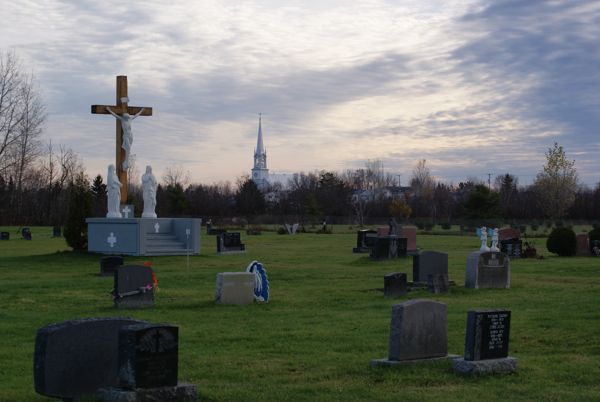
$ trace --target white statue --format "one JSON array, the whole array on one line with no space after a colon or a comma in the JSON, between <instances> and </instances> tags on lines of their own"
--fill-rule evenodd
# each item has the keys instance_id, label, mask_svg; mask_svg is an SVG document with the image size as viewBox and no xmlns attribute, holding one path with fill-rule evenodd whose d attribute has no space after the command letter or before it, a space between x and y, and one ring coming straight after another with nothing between
<instances>
[{"instance_id":1,"label":"white statue","mask_svg":"<svg viewBox=\"0 0 600 402\"><path fill-rule=\"evenodd\" d=\"M157 183L155 176L153 175L151 166L147 165L145 174L142 177L142 182L143 196L144 206L142 216L142 218L156 218L157 216L155 212L156 203L156 199Z\"/></svg>"},{"instance_id":2,"label":"white statue","mask_svg":"<svg viewBox=\"0 0 600 402\"><path fill-rule=\"evenodd\" d=\"M115 171L115 167L112 163L108 166L107 181L107 193L108 209L106 217L109 218L120 218L122 217L121 213L119 209L120 205L120 196L121 198L120 187L122 186L117 175Z\"/></svg>"},{"instance_id":3,"label":"white statue","mask_svg":"<svg viewBox=\"0 0 600 402\"><path fill-rule=\"evenodd\" d=\"M487 245L487 239L488 233L487 228L484 226L477 230L477 234L478 234L482 243L481 244L480 251L490 251L490 249Z\"/></svg>"},{"instance_id":4,"label":"white statue","mask_svg":"<svg viewBox=\"0 0 600 402\"><path fill-rule=\"evenodd\" d=\"M490 250L490 251L495 252L501 251L500 250L498 247L498 236L499 236L498 232L498 228L494 228L493 230L492 239Z\"/></svg>"},{"instance_id":5,"label":"white statue","mask_svg":"<svg viewBox=\"0 0 600 402\"><path fill-rule=\"evenodd\" d=\"M122 147L125 151L125 158L122 165L123 170L127 170L129 166L129 155L133 140L133 136L131 126L131 121L138 117L144 110L142 107L139 112L132 116L125 112L121 116L115 113L107 106L106 108L111 115L120 120L122 129Z\"/></svg>"}]
</instances>

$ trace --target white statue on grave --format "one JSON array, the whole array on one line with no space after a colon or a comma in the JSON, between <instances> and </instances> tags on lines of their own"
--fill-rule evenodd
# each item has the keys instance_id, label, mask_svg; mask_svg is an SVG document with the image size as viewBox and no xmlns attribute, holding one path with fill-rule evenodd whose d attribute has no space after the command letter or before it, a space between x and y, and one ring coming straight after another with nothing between
<instances>
[{"instance_id":1,"label":"white statue on grave","mask_svg":"<svg viewBox=\"0 0 600 402\"><path fill-rule=\"evenodd\" d=\"M498 247L498 239L499 237L498 228L494 228L492 234L492 240L491 244L490 251L495 252L501 251L500 250Z\"/></svg>"},{"instance_id":2,"label":"white statue on grave","mask_svg":"<svg viewBox=\"0 0 600 402\"><path fill-rule=\"evenodd\" d=\"M479 236L482 243L481 244L480 251L490 251L490 249L487 245L487 238L488 234L487 227L484 226L478 229L477 228L477 233Z\"/></svg>"},{"instance_id":3,"label":"white statue on grave","mask_svg":"<svg viewBox=\"0 0 600 402\"><path fill-rule=\"evenodd\" d=\"M156 202L157 181L154 175L153 175L151 166L147 165L145 174L142 177L142 182L143 196L144 206L142 216L142 218L156 218L157 216L155 212Z\"/></svg>"},{"instance_id":4,"label":"white statue on grave","mask_svg":"<svg viewBox=\"0 0 600 402\"><path fill-rule=\"evenodd\" d=\"M120 200L121 194L120 189L122 185L115 171L115 167L112 163L108 166L107 181L107 193L108 209L106 217L109 218L120 218L122 217L121 213L119 209L120 205Z\"/></svg>"},{"instance_id":5,"label":"white statue on grave","mask_svg":"<svg viewBox=\"0 0 600 402\"><path fill-rule=\"evenodd\" d=\"M123 170L127 170L129 166L129 159L130 151L133 141L133 137L131 125L131 121L138 117L144 110L142 107L139 112L134 115L130 115L126 112L121 115L115 113L107 106L106 108L108 112L116 118L120 120L121 124L122 132L122 147L125 151L125 158L122 165ZM123 97L121 102L127 102L129 98Z\"/></svg>"}]
</instances>

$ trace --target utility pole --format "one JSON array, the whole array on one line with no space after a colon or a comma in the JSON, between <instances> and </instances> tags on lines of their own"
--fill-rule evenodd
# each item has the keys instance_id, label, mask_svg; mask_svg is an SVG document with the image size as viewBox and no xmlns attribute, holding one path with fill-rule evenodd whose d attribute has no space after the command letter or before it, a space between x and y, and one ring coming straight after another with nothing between
<instances>
[{"instance_id":1,"label":"utility pole","mask_svg":"<svg viewBox=\"0 0 600 402\"><path fill-rule=\"evenodd\" d=\"M491 173L488 173L488 189L492 190L491 189Z\"/></svg>"}]
</instances>

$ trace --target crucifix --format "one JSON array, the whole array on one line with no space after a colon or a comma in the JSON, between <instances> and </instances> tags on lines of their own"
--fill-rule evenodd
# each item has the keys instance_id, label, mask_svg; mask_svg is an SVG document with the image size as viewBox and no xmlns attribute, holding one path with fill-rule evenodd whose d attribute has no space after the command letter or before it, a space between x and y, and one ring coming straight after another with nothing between
<instances>
[{"instance_id":1,"label":"crucifix","mask_svg":"<svg viewBox=\"0 0 600 402\"><path fill-rule=\"evenodd\" d=\"M116 171L120 181L123 186L121 190L121 204L125 204L127 200L127 172L130 148L132 140L131 127L131 121L139 116L152 116L152 107L146 107L128 106L128 101L127 76L116 76L116 106L100 105L91 105L91 114L110 114L116 117Z\"/></svg>"}]
</instances>

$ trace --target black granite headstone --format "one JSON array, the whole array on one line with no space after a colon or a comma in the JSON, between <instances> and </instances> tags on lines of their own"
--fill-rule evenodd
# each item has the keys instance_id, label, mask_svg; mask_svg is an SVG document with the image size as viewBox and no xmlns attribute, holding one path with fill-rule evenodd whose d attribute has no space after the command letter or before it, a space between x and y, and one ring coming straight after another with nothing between
<instances>
[{"instance_id":1,"label":"black granite headstone","mask_svg":"<svg viewBox=\"0 0 600 402\"><path fill-rule=\"evenodd\" d=\"M0 240L9 240L10 238L10 233L8 232L0 232Z\"/></svg>"},{"instance_id":2,"label":"black granite headstone","mask_svg":"<svg viewBox=\"0 0 600 402\"><path fill-rule=\"evenodd\" d=\"M392 273L384 276L384 296L387 298L397 298L407 294L407 275L404 273Z\"/></svg>"},{"instance_id":3,"label":"black granite headstone","mask_svg":"<svg viewBox=\"0 0 600 402\"><path fill-rule=\"evenodd\" d=\"M377 236L377 231L370 229L357 230L357 238L356 247L352 249L354 253L362 253L369 252L375 241Z\"/></svg>"},{"instance_id":4,"label":"black granite headstone","mask_svg":"<svg viewBox=\"0 0 600 402\"><path fill-rule=\"evenodd\" d=\"M450 288L449 281L447 273L437 273L433 274L429 274L427 282L428 291L435 294L445 293L449 292Z\"/></svg>"},{"instance_id":5,"label":"black granite headstone","mask_svg":"<svg viewBox=\"0 0 600 402\"><path fill-rule=\"evenodd\" d=\"M216 238L217 244L217 253L237 252L245 251L245 244L241 243L241 238L239 232L227 232L219 234Z\"/></svg>"},{"instance_id":6,"label":"black granite headstone","mask_svg":"<svg viewBox=\"0 0 600 402\"><path fill-rule=\"evenodd\" d=\"M464 359L468 361L504 358L508 356L510 321L511 312L508 310L473 310L468 312Z\"/></svg>"},{"instance_id":7,"label":"black granite headstone","mask_svg":"<svg viewBox=\"0 0 600 402\"><path fill-rule=\"evenodd\" d=\"M417 283L421 282L425 283L428 279L428 275L433 274L444 274L448 275L448 254L434 251L423 251L413 256L413 282Z\"/></svg>"},{"instance_id":8,"label":"black granite headstone","mask_svg":"<svg viewBox=\"0 0 600 402\"><path fill-rule=\"evenodd\" d=\"M30 230L30 228L26 227L24 228L22 228L21 233L23 239L26 240L32 240L32 234Z\"/></svg>"},{"instance_id":9,"label":"black granite headstone","mask_svg":"<svg viewBox=\"0 0 600 402\"><path fill-rule=\"evenodd\" d=\"M113 294L115 306L119 308L149 308L154 306L154 297L152 275L153 271L150 267L135 265L118 266L114 278L114 287Z\"/></svg>"},{"instance_id":10,"label":"black granite headstone","mask_svg":"<svg viewBox=\"0 0 600 402\"><path fill-rule=\"evenodd\" d=\"M397 236L390 236L385 236L377 237L373 246L370 251L370 257L378 260L399 258L400 257L406 257L407 253L407 238L401 238Z\"/></svg>"},{"instance_id":11,"label":"black granite headstone","mask_svg":"<svg viewBox=\"0 0 600 402\"><path fill-rule=\"evenodd\" d=\"M508 239L500 241L500 250L507 255L512 258L520 258L522 253L522 248L523 242L519 239Z\"/></svg>"},{"instance_id":12,"label":"black granite headstone","mask_svg":"<svg viewBox=\"0 0 600 402\"><path fill-rule=\"evenodd\" d=\"M34 376L35 392L50 397L68 399L93 394L99 387L114 387L118 385L118 375L119 329L127 325L144 323L144 321L125 318L118 318L102 317L67 321L42 327L37 332L34 356Z\"/></svg>"},{"instance_id":13,"label":"black granite headstone","mask_svg":"<svg viewBox=\"0 0 600 402\"><path fill-rule=\"evenodd\" d=\"M106 256L101 258L100 263L100 274L104 276L114 275L116 271L118 266L124 265L124 260L122 256Z\"/></svg>"},{"instance_id":14,"label":"black granite headstone","mask_svg":"<svg viewBox=\"0 0 600 402\"><path fill-rule=\"evenodd\" d=\"M127 389L164 387L177 385L178 369L178 327L169 325L157 325L139 324L122 327L119 332L119 377L120 387Z\"/></svg>"},{"instance_id":15,"label":"black granite headstone","mask_svg":"<svg viewBox=\"0 0 600 402\"><path fill-rule=\"evenodd\" d=\"M61 228L60 226L53 226L53 232L52 237L62 237Z\"/></svg>"},{"instance_id":16,"label":"black granite headstone","mask_svg":"<svg viewBox=\"0 0 600 402\"><path fill-rule=\"evenodd\" d=\"M600 256L600 240L590 240L590 252L592 256Z\"/></svg>"}]
</instances>

